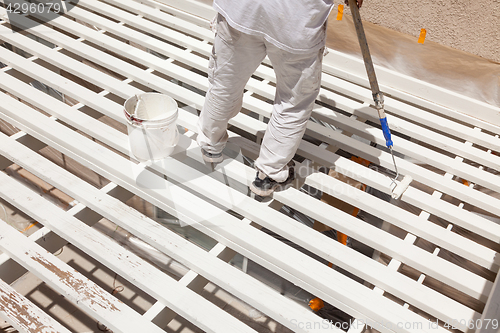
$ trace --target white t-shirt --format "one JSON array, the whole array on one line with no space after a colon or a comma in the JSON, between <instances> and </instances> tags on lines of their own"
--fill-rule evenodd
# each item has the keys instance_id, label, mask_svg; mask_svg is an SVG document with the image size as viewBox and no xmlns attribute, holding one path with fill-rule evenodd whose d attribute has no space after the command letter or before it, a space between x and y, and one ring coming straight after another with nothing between
<instances>
[{"instance_id":1,"label":"white t-shirt","mask_svg":"<svg viewBox=\"0 0 500 333\"><path fill-rule=\"evenodd\" d=\"M325 23L333 5L333 0L214 0L213 5L214 9L222 15L232 27L246 34L259 35L283 50L294 53L303 53L322 48L325 42Z\"/></svg>"}]
</instances>

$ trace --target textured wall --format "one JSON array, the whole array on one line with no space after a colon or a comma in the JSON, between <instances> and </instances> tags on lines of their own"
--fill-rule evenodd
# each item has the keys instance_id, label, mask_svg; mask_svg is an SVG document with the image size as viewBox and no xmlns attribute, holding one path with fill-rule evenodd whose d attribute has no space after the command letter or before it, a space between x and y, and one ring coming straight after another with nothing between
<instances>
[{"instance_id":1,"label":"textured wall","mask_svg":"<svg viewBox=\"0 0 500 333\"><path fill-rule=\"evenodd\" d=\"M500 62L500 0L429 0L407 1L365 0L362 8L361 15L364 20L413 36L418 37L422 27L428 31L426 40L433 41L443 45L474 54L493 61ZM343 3L343 0L335 0L335 5Z\"/></svg>"}]
</instances>

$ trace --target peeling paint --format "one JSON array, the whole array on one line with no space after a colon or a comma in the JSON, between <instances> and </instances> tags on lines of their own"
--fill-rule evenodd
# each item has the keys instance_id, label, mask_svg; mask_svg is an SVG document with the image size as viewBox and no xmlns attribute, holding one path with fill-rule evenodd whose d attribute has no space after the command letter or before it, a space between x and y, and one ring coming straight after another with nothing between
<instances>
[{"instance_id":1,"label":"peeling paint","mask_svg":"<svg viewBox=\"0 0 500 333\"><path fill-rule=\"evenodd\" d=\"M10 292L10 294L2 293L0 297L0 313L4 314L20 328L32 333L42 333L55 332L54 329L42 322L40 317L38 315L31 313L29 307L26 303L26 301L14 293Z\"/></svg>"}]
</instances>

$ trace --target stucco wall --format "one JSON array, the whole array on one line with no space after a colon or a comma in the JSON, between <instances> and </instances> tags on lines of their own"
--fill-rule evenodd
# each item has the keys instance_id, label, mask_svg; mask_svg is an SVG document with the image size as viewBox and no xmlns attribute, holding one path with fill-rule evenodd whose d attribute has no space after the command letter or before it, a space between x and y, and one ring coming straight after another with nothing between
<instances>
[{"instance_id":1,"label":"stucco wall","mask_svg":"<svg viewBox=\"0 0 500 333\"><path fill-rule=\"evenodd\" d=\"M500 62L500 0L429 0L407 1L373 0L365 0L361 12L362 19L418 38L421 28L427 29L427 40L477 55L496 62ZM342 0L335 0L336 5L342 3Z\"/></svg>"}]
</instances>

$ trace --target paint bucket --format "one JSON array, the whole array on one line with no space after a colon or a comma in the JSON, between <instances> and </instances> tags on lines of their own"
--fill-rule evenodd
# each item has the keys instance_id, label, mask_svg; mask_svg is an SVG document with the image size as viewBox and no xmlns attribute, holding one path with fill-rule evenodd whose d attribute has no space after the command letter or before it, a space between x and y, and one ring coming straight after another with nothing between
<instances>
[{"instance_id":1,"label":"paint bucket","mask_svg":"<svg viewBox=\"0 0 500 333\"><path fill-rule=\"evenodd\" d=\"M179 134L176 126L176 122L178 115L178 109L177 104L174 99L166 95L158 93L145 93L133 96L126 100L124 107L124 113L127 120L127 126L131 153L140 161L144 161L162 159L169 156L173 151L179 139Z\"/></svg>"}]
</instances>

